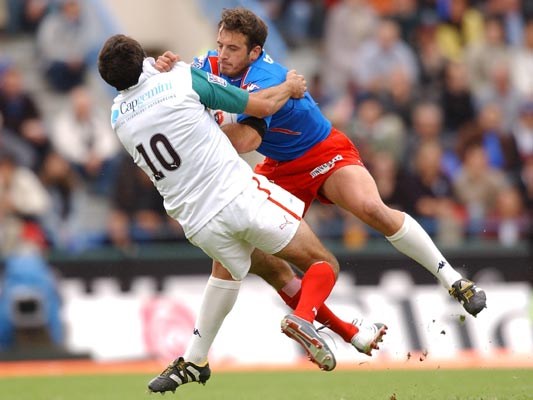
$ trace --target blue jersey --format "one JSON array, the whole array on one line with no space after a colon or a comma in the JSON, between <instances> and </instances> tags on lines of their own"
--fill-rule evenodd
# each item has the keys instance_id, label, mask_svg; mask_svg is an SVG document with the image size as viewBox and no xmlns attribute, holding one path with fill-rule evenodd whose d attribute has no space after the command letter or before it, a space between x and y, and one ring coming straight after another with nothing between
<instances>
[{"instance_id":1,"label":"blue jersey","mask_svg":"<svg viewBox=\"0 0 533 400\"><path fill-rule=\"evenodd\" d=\"M326 138L331 130L331 122L324 117L311 95L307 91L303 99L291 99L275 114L264 119L267 125L267 130L257 151L262 154L275 160L284 161L296 159L312 147ZM219 73L217 52L212 50L204 57L194 59L192 66L222 77L233 85L247 90L251 92L275 86L285 81L287 69L281 65L273 61L268 54L263 51L258 59L250 65L243 75L237 78L231 78ZM241 114L236 121L241 121L249 116Z\"/></svg>"}]
</instances>

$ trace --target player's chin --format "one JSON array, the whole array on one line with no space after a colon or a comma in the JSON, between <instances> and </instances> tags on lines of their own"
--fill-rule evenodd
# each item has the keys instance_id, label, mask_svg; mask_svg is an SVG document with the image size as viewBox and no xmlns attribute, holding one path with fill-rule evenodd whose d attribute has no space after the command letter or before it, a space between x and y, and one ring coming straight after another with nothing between
<instances>
[{"instance_id":1,"label":"player's chin","mask_svg":"<svg viewBox=\"0 0 533 400\"><path fill-rule=\"evenodd\" d=\"M231 66L221 64L220 66L219 64L219 69L220 73L224 75L231 76L232 72L233 72L233 68L231 68Z\"/></svg>"}]
</instances>

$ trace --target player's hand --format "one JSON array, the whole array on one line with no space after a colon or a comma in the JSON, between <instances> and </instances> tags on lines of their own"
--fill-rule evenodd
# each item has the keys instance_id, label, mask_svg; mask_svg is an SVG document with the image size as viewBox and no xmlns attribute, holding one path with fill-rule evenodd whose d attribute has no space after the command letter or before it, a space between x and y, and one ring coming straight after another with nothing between
<instances>
[{"instance_id":1,"label":"player's hand","mask_svg":"<svg viewBox=\"0 0 533 400\"><path fill-rule=\"evenodd\" d=\"M286 82L288 83L292 98L302 98L304 95L307 89L306 81L303 75L299 75L295 70L289 70L286 76Z\"/></svg>"},{"instance_id":2,"label":"player's hand","mask_svg":"<svg viewBox=\"0 0 533 400\"><path fill-rule=\"evenodd\" d=\"M155 67L158 71L163 72L167 72L171 70L175 64L176 62L181 61L181 60L180 56L170 51L166 51L156 59Z\"/></svg>"}]
</instances>

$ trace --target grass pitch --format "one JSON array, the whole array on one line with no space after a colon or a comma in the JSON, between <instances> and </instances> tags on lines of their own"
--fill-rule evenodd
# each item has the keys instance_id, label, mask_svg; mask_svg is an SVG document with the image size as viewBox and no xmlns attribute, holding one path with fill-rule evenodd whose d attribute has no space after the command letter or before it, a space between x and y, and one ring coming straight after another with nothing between
<instances>
[{"instance_id":1,"label":"grass pitch","mask_svg":"<svg viewBox=\"0 0 533 400\"><path fill-rule=\"evenodd\" d=\"M533 369L507 369L439 370L336 371L329 373L319 371L291 372L215 372L205 387L195 383L178 388L175 394L169 393L162 397L158 394L147 394L146 384L152 376L141 374L120 375L116 374L39 377L24 377L0 378L0 400L157 400L185 399L190 400L323 400L368 400L372 399L393 400L533 400Z\"/></svg>"}]
</instances>

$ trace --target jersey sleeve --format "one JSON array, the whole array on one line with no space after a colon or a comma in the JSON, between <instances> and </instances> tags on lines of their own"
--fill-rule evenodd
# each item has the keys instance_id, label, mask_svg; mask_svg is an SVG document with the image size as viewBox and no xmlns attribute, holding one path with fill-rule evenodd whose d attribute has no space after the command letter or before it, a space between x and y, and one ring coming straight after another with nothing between
<instances>
[{"instance_id":1,"label":"jersey sleeve","mask_svg":"<svg viewBox=\"0 0 533 400\"><path fill-rule=\"evenodd\" d=\"M232 113L242 114L247 105L249 96L247 91L234 87L222 78L207 72L199 70L195 68L191 68L192 82L193 90L200 96L200 102L210 109L220 109Z\"/></svg>"},{"instance_id":2,"label":"jersey sleeve","mask_svg":"<svg viewBox=\"0 0 533 400\"><path fill-rule=\"evenodd\" d=\"M249 93L252 93L264 89L279 85L284 82L285 76L282 78L269 74L260 73L263 71L257 71L252 70L243 85ZM249 115L241 113L237 119L237 123L251 117ZM269 128L272 116L266 116L262 118Z\"/></svg>"}]
</instances>

